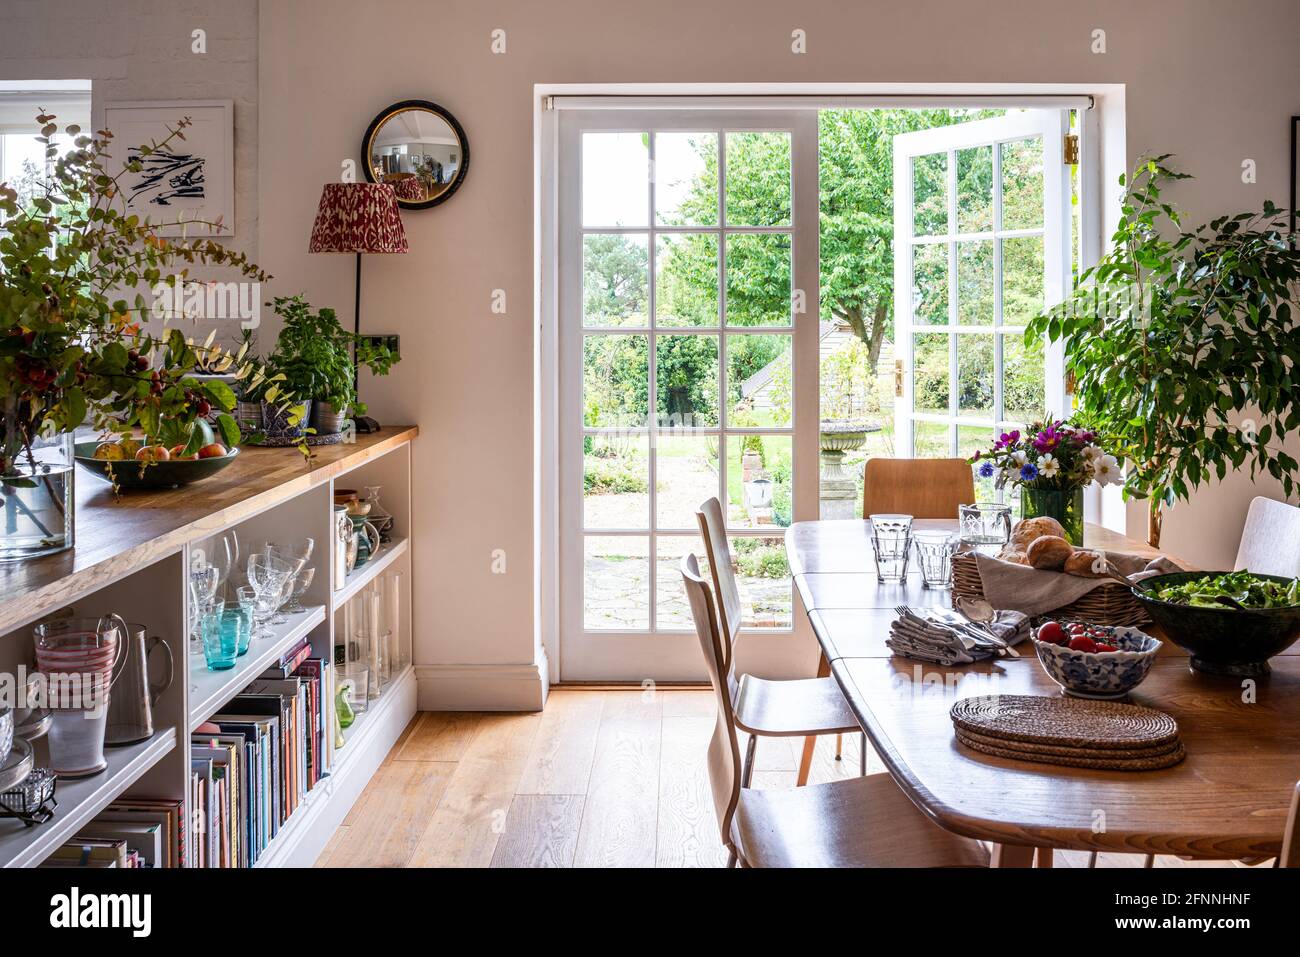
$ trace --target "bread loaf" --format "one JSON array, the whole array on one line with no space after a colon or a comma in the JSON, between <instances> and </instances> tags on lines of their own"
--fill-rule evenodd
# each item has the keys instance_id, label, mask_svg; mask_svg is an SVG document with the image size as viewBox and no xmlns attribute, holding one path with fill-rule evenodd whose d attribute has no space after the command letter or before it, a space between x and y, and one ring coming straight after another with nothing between
<instances>
[{"instance_id":1,"label":"bread loaf","mask_svg":"<svg viewBox=\"0 0 1300 957\"><path fill-rule=\"evenodd\" d=\"M1074 553L1073 547L1062 537L1054 535L1045 535L1033 540L1026 550L1029 563L1033 568L1051 570L1061 570Z\"/></svg>"},{"instance_id":2,"label":"bread loaf","mask_svg":"<svg viewBox=\"0 0 1300 957\"><path fill-rule=\"evenodd\" d=\"M1045 516L1020 520L1012 530L1010 541L1011 546L1020 549L1026 549L1030 543L1044 536L1052 536L1064 538L1065 532L1060 523L1053 518Z\"/></svg>"},{"instance_id":3,"label":"bread loaf","mask_svg":"<svg viewBox=\"0 0 1300 957\"><path fill-rule=\"evenodd\" d=\"M1091 550L1077 549L1065 562L1063 569L1066 573L1080 577L1095 578L1105 577L1104 566L1104 559L1101 554Z\"/></svg>"},{"instance_id":4,"label":"bread loaf","mask_svg":"<svg viewBox=\"0 0 1300 957\"><path fill-rule=\"evenodd\" d=\"M1028 565L1029 561L1025 551L1007 546L1002 549L1000 553L996 556L999 560L1020 565Z\"/></svg>"}]
</instances>

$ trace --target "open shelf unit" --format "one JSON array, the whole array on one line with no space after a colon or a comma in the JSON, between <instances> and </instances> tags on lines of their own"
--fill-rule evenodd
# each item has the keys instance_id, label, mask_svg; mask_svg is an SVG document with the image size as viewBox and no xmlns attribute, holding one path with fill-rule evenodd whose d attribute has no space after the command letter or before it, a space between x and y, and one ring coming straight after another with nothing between
<instances>
[{"instance_id":1,"label":"open shelf unit","mask_svg":"<svg viewBox=\"0 0 1300 957\"><path fill-rule=\"evenodd\" d=\"M120 796L183 801L187 821L196 819L189 797L191 733L306 636L315 657L334 658L337 628L347 602L391 569L407 575L397 618L405 661L409 662L412 637L410 587L410 443L416 431L390 428L387 435L360 441L355 450L333 450L327 466L299 470L290 465L295 450L251 450L265 462L268 478L258 490L249 479L209 513L196 517L183 488L172 493L180 514L173 528L147 542L129 540L136 530L127 529L117 555L54 559L70 570L61 575L38 569L27 572L36 584L25 590L19 584L0 619L0 673L15 673L19 665L32 666L32 625L56 614L96 616L112 612L164 639L175 662L174 679L153 707L155 734L143 743L105 750L108 769L87 778L58 780L56 813L48 823L27 828L15 819L0 819L0 866L36 866ZM220 535L231 532L246 541L317 541L310 563L317 571L302 601L306 609L271 627L272 637L257 640L231 670L213 673L189 647L186 572L192 558ZM406 664L347 732L330 771L307 794L260 856L255 866L310 866L416 712L414 667ZM381 484L383 506L395 517L391 538L369 563L348 575L339 590L334 589L336 547L332 509L334 487L362 488ZM130 513L111 513L112 503L88 509L84 503L78 512L79 540L83 523L124 521ZM34 741L37 766L49 764L45 739ZM155 500L145 506L154 514L167 506Z\"/></svg>"}]
</instances>

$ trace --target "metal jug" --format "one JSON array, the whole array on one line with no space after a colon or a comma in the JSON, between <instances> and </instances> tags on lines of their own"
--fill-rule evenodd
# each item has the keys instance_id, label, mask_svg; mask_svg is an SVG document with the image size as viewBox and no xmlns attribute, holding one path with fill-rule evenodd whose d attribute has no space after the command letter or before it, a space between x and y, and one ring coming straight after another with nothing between
<instances>
[{"instance_id":1,"label":"metal jug","mask_svg":"<svg viewBox=\"0 0 1300 957\"><path fill-rule=\"evenodd\" d=\"M158 636L148 636L144 625L128 624L127 645L109 704L105 743L109 746L122 746L146 740L154 734L152 712L160 695L170 687L174 676L174 661L170 646ZM150 652L160 646L165 654L165 675L156 685L150 682Z\"/></svg>"},{"instance_id":2,"label":"metal jug","mask_svg":"<svg viewBox=\"0 0 1300 957\"><path fill-rule=\"evenodd\" d=\"M339 590L346 586L346 577L355 565L357 545L347 507L336 504L333 508L334 532L334 589Z\"/></svg>"}]
</instances>

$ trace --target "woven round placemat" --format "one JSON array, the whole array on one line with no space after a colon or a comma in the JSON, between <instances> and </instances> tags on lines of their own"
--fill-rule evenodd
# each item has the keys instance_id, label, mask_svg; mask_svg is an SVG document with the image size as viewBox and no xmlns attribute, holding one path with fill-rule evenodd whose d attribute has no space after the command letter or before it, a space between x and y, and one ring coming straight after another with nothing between
<instances>
[{"instance_id":1,"label":"woven round placemat","mask_svg":"<svg viewBox=\"0 0 1300 957\"><path fill-rule=\"evenodd\" d=\"M1034 763L1102 770L1138 771L1162 769L1180 763L1186 756L1181 743L1176 743L1175 749L1164 755L1128 759L1116 756L1111 758L1095 758L1061 754L1033 754L988 745L968 738L958 729L956 736L959 743L975 751L997 757Z\"/></svg>"},{"instance_id":2,"label":"woven round placemat","mask_svg":"<svg viewBox=\"0 0 1300 957\"><path fill-rule=\"evenodd\" d=\"M1163 756L1182 746L1180 739L1176 738L1167 743L1151 747L1112 749L1060 746L1040 744L988 736L960 728L955 731L962 740L1029 756L1036 755L1070 756L1083 758L1106 759L1120 758L1124 760Z\"/></svg>"},{"instance_id":3,"label":"woven round placemat","mask_svg":"<svg viewBox=\"0 0 1300 957\"><path fill-rule=\"evenodd\" d=\"M1168 714L1146 707L1113 701L1022 695L986 695L961 699L951 707L950 716L956 727L985 737L1067 748L1114 750L1157 747L1178 740L1177 722Z\"/></svg>"}]
</instances>

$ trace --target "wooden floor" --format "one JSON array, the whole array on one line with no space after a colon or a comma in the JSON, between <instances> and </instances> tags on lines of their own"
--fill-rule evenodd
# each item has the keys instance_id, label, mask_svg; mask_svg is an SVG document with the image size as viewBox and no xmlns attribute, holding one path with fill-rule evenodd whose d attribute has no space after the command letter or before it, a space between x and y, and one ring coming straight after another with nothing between
<instances>
[{"instance_id":1,"label":"wooden floor","mask_svg":"<svg viewBox=\"0 0 1300 957\"><path fill-rule=\"evenodd\" d=\"M721 867L725 862L705 772L704 754L713 726L714 695L708 690L651 691L556 688L541 714L422 712L415 717L316 862L321 867L540 867L544 866ZM794 787L802 739L765 739L759 740L753 784L760 789ZM860 735L845 736L843 760L834 760L834 736L820 739L811 774L812 783L858 774ZM1102 854L1099 867L1141 866L1140 856ZM1085 866L1086 854L1057 852L1055 866ZM1161 856L1157 867L1226 866L1215 862L1187 862ZM869 754L868 771L884 770L875 754Z\"/></svg>"}]
</instances>

